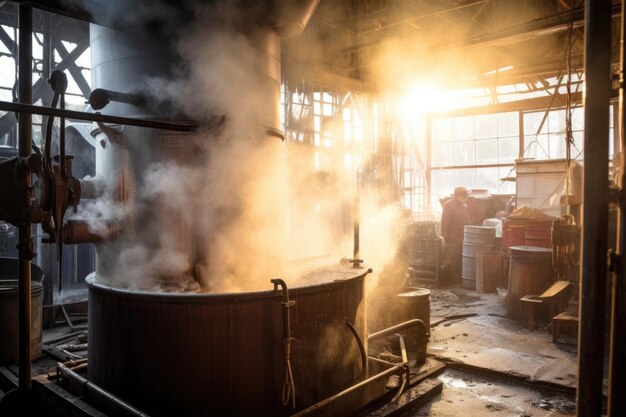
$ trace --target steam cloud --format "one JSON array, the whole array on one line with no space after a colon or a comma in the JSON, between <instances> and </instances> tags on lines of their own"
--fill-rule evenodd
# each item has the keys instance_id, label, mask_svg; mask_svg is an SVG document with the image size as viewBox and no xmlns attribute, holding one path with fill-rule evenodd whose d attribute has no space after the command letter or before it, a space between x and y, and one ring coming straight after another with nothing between
<instances>
[{"instance_id":1,"label":"steam cloud","mask_svg":"<svg viewBox=\"0 0 626 417\"><path fill-rule=\"evenodd\" d=\"M180 161L141 161L151 141L133 140L129 153L135 156L134 171L141 171L133 196L122 204L102 201L90 207L82 216L101 220L93 222L92 228L102 227L103 220L120 222L123 233L113 242L102 246L99 251L99 279L117 286L155 290L231 291L269 289L269 278L280 276L293 286L304 275L302 270L289 264L289 257L329 257L336 264L340 258L352 256L352 202L355 194L354 173L344 169L341 158L331 174L339 178L331 194L320 195L319 187L304 188L302 179L315 177L311 153L299 154L277 139L266 137L265 126L267 95L266 82L258 70L265 59L250 37L237 30L241 15L236 13L232 1L216 5L199 7L195 14L199 18L178 36L178 52L185 64L174 79L151 79L147 82L154 94L163 94L193 120L207 120L223 115L226 121L221 127L198 134L196 141L202 152L201 162L184 166ZM397 210L391 207L381 208L365 199L362 203L361 254L369 267L379 270L395 256ZM289 177L288 166L297 168L297 177Z\"/></svg>"}]
</instances>

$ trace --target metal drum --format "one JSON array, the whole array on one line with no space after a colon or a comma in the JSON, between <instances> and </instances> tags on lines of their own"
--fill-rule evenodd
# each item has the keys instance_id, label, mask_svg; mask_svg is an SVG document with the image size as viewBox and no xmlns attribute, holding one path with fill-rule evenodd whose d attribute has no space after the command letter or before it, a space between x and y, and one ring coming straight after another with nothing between
<instances>
[{"instance_id":1,"label":"metal drum","mask_svg":"<svg viewBox=\"0 0 626 417\"><path fill-rule=\"evenodd\" d=\"M495 246L495 229L490 227L476 226L472 226L466 225L464 231L464 236L462 258L462 287L468 289L476 289L476 256L477 252L486 251L492 251Z\"/></svg>"},{"instance_id":2,"label":"metal drum","mask_svg":"<svg viewBox=\"0 0 626 417\"><path fill-rule=\"evenodd\" d=\"M529 295L538 295L542 293L552 284L555 279L555 274L552 267L552 250L548 248L521 246L514 246L510 248L511 254L509 272L507 300L507 313L509 318L516 319L521 316L521 305L520 298Z\"/></svg>"},{"instance_id":3,"label":"metal drum","mask_svg":"<svg viewBox=\"0 0 626 417\"><path fill-rule=\"evenodd\" d=\"M0 258L0 341L0 363L18 364L19 354L18 339L18 299L19 295L18 288L18 260L14 258ZM42 283L44 275L42 270L36 265L31 263L31 359L36 359L41 355L42 347L42 315L43 287Z\"/></svg>"},{"instance_id":4,"label":"metal drum","mask_svg":"<svg viewBox=\"0 0 626 417\"><path fill-rule=\"evenodd\" d=\"M365 340L367 334L364 307L364 278L367 273L365 269L343 268L340 274L332 271L324 275L325 283L289 289L289 296L296 304L290 308L291 330L291 365L296 395L296 410L281 403L285 371L283 344L281 291L267 291L236 293L177 293L139 292L105 286L89 276L89 379L95 383L151 415L218 416L248 416L252 415L285 416L318 402L354 384L362 375L362 359L357 342L346 323L352 323Z\"/></svg>"},{"instance_id":5,"label":"metal drum","mask_svg":"<svg viewBox=\"0 0 626 417\"><path fill-rule=\"evenodd\" d=\"M430 327L430 290L425 288L411 287L404 287L402 292L397 294L395 298L395 305L393 308L395 312L395 324L396 324L414 319L421 319L425 324L428 330Z\"/></svg>"}]
</instances>

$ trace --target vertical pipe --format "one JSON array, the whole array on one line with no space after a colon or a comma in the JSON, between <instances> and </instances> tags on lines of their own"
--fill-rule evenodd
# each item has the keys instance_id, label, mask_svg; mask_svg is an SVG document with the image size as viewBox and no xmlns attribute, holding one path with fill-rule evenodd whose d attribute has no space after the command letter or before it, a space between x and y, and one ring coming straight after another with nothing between
<instances>
[{"instance_id":1,"label":"vertical pipe","mask_svg":"<svg viewBox=\"0 0 626 417\"><path fill-rule=\"evenodd\" d=\"M354 201L354 239L353 258L352 262L354 267L360 267L361 263L360 254L360 194L359 180L360 181L358 170L356 176L356 193Z\"/></svg>"},{"instance_id":2,"label":"vertical pipe","mask_svg":"<svg viewBox=\"0 0 626 417\"><path fill-rule=\"evenodd\" d=\"M584 101L584 150L584 191L580 304L577 406L577 416L582 417L594 417L602 414L603 351L604 345L605 313L606 302L605 298L607 265L608 209L608 151L609 105L611 90L610 60L611 56L611 0L587 0L585 7L585 63L586 93Z\"/></svg>"},{"instance_id":3,"label":"vertical pipe","mask_svg":"<svg viewBox=\"0 0 626 417\"><path fill-rule=\"evenodd\" d=\"M613 277L610 341L609 363L608 417L626 416L626 398L623 394L626 383L626 332L623 327L626 323L626 286L624 282L626 275L624 257L626 257L626 228L624 222L626 218L626 191L625 186L626 174L623 169L626 165L626 154L624 154L626 139L626 108L624 100L626 92L625 79L626 53L624 44L626 33L626 3L623 0L621 18L620 73L620 89L619 112L614 110L614 116L619 113L619 117L614 117L614 138L618 137L621 145L618 149L617 139L614 144L615 153L621 149L621 161L620 202L617 252L619 252L621 261Z\"/></svg>"},{"instance_id":4,"label":"vertical pipe","mask_svg":"<svg viewBox=\"0 0 626 417\"><path fill-rule=\"evenodd\" d=\"M425 193L426 207L430 215L433 211L432 202L431 171L432 159L432 128L433 118L429 114L426 118L425 144L425 158L426 162L425 171L425 176L426 186Z\"/></svg>"},{"instance_id":5,"label":"vertical pipe","mask_svg":"<svg viewBox=\"0 0 626 417\"><path fill-rule=\"evenodd\" d=\"M33 251L32 231L30 223L19 225L19 310L19 389L23 391L30 390L31 386L31 262ZM32 9L28 6L20 4L19 9L19 19L18 94L19 102L25 104L32 104ZM27 113L19 113L18 152L20 157L28 157L32 151L32 115ZM31 188L31 175L26 170L19 180L25 188ZM27 207L31 205L31 194L25 193L25 203Z\"/></svg>"}]
</instances>

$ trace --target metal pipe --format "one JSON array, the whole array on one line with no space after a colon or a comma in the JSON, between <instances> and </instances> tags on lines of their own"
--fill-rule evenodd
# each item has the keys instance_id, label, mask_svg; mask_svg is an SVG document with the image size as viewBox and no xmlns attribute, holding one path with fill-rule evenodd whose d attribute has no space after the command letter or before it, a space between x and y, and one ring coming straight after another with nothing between
<instances>
[{"instance_id":1,"label":"metal pipe","mask_svg":"<svg viewBox=\"0 0 626 417\"><path fill-rule=\"evenodd\" d=\"M91 228L87 220L77 219L70 219L62 226L62 242L65 244L76 244L91 243L96 244L112 238L116 236L119 230L114 224L107 224L102 232L94 232Z\"/></svg>"},{"instance_id":2,"label":"metal pipe","mask_svg":"<svg viewBox=\"0 0 626 417\"><path fill-rule=\"evenodd\" d=\"M368 359L373 362L386 366L392 367L394 366L398 366L405 365L400 363L395 363L385 360L376 357L370 356L369 355Z\"/></svg>"},{"instance_id":3,"label":"metal pipe","mask_svg":"<svg viewBox=\"0 0 626 417\"><path fill-rule=\"evenodd\" d=\"M4 101L0 101L0 110L29 114L34 114L57 117L64 117L68 119L83 120L87 121L109 123L142 127L176 131L195 131L198 126L194 124L180 124L150 120L100 114L98 113L90 113L46 107L20 103L16 103Z\"/></svg>"},{"instance_id":4,"label":"metal pipe","mask_svg":"<svg viewBox=\"0 0 626 417\"><path fill-rule=\"evenodd\" d=\"M578 346L578 366L577 415L581 417L598 416L602 414L602 399L604 335L606 302L605 297L607 269L608 207L608 156L609 104L611 93L611 2L607 0L586 0L585 39L585 64L586 94L584 100L584 150L584 187L582 257L580 296L580 312Z\"/></svg>"},{"instance_id":5,"label":"metal pipe","mask_svg":"<svg viewBox=\"0 0 626 417\"><path fill-rule=\"evenodd\" d=\"M68 391L76 395L85 397L87 401L91 403L103 411L112 415L120 416L143 417L147 417L147 415L106 391L75 372L67 366L62 363L57 363L57 371L60 377L67 381L67 387Z\"/></svg>"},{"instance_id":6,"label":"metal pipe","mask_svg":"<svg viewBox=\"0 0 626 417\"><path fill-rule=\"evenodd\" d=\"M354 220L353 255L353 266L359 268L361 263L360 256L360 199L357 194L354 201Z\"/></svg>"},{"instance_id":7,"label":"metal pipe","mask_svg":"<svg viewBox=\"0 0 626 417\"><path fill-rule=\"evenodd\" d=\"M619 261L616 272L613 276L610 339L609 364L608 409L608 417L626 416L626 398L623 394L624 387L626 387L626 331L624 327L626 320L626 264L624 260L626 256L626 170L626 122L626 88L625 81L626 53L624 44L626 35L626 3L623 0L621 18L620 71L620 83L619 118L621 150L621 171L619 211L618 242Z\"/></svg>"},{"instance_id":8,"label":"metal pipe","mask_svg":"<svg viewBox=\"0 0 626 417\"><path fill-rule=\"evenodd\" d=\"M368 358L365 346L363 340L355 326L346 320L346 324L354 336L361 354L362 362L362 373L366 378L369 374L368 363Z\"/></svg>"},{"instance_id":9,"label":"metal pipe","mask_svg":"<svg viewBox=\"0 0 626 417\"><path fill-rule=\"evenodd\" d=\"M282 394L282 404L286 406L291 402L292 408L295 408L295 383L293 379L293 375L291 365L291 345L292 339L291 334L290 315L289 308L295 305L295 301L290 300L287 286L283 279L278 278L269 280L274 284L274 292L278 289L279 285L282 289L282 299L283 317L282 315L283 323L283 342L284 368L284 378Z\"/></svg>"},{"instance_id":10,"label":"metal pipe","mask_svg":"<svg viewBox=\"0 0 626 417\"><path fill-rule=\"evenodd\" d=\"M94 110L99 110L103 108L112 101L121 103L130 104L139 107L146 104L146 98L138 94L130 94L118 92L101 88L97 88L92 91L89 98L89 103Z\"/></svg>"},{"instance_id":11,"label":"metal pipe","mask_svg":"<svg viewBox=\"0 0 626 417\"><path fill-rule=\"evenodd\" d=\"M418 319L413 319L408 321L407 321L372 334L368 336L368 341L373 341L387 336L392 335L400 331L409 329L415 327L419 327L423 329L426 336L429 336L429 332L425 324L422 320Z\"/></svg>"},{"instance_id":12,"label":"metal pipe","mask_svg":"<svg viewBox=\"0 0 626 417\"><path fill-rule=\"evenodd\" d=\"M19 388L23 392L31 390L31 261L34 255L31 223L19 224L19 264L18 268L19 286ZM19 51L18 96L20 105L30 105L32 101L32 10L29 6L19 5ZM19 113L18 155L23 158L27 158L32 153L32 115L25 113ZM29 170L24 170L21 174L19 180L26 190L31 188L31 176ZM31 207L32 203L30 193L24 193L24 207Z\"/></svg>"},{"instance_id":13,"label":"metal pipe","mask_svg":"<svg viewBox=\"0 0 626 417\"><path fill-rule=\"evenodd\" d=\"M320 409L335 401L360 388L365 386L374 381L400 371L405 372L405 365L396 365L369 378L342 391L303 410L291 416L292 417L300 417L308 415Z\"/></svg>"},{"instance_id":14,"label":"metal pipe","mask_svg":"<svg viewBox=\"0 0 626 417\"><path fill-rule=\"evenodd\" d=\"M354 221L353 244L353 256L352 261L353 267L358 268L360 267L363 261L360 257L360 210L359 179L360 181L359 175L357 170L356 177L356 192L354 200Z\"/></svg>"}]
</instances>

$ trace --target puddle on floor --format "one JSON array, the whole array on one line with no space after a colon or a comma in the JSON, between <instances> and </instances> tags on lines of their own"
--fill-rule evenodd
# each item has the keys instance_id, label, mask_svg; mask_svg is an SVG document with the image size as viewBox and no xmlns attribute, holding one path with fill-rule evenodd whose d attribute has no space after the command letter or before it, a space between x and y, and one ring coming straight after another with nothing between
<instances>
[{"instance_id":1,"label":"puddle on floor","mask_svg":"<svg viewBox=\"0 0 626 417\"><path fill-rule=\"evenodd\" d=\"M429 403L418 409L410 411L402 416L408 417L427 416L437 417L458 416L481 416L488 415L492 417L532 417L549 416L554 417L575 415L575 398L564 393L541 390L486 376L448 369L438 377L444 383L442 393Z\"/></svg>"}]
</instances>

